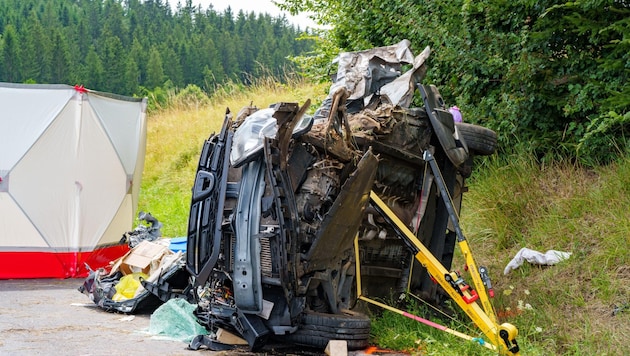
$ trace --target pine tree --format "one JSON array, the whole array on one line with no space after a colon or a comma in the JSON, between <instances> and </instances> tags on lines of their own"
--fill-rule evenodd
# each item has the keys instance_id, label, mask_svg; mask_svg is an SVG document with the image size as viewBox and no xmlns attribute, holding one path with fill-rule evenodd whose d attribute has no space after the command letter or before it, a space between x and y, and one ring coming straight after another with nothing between
<instances>
[{"instance_id":1,"label":"pine tree","mask_svg":"<svg viewBox=\"0 0 630 356\"><path fill-rule=\"evenodd\" d=\"M0 76L4 81L11 82L15 82L20 81L20 45L17 34L13 25L9 24L5 28L2 38L2 51L0 59Z\"/></svg>"},{"instance_id":2,"label":"pine tree","mask_svg":"<svg viewBox=\"0 0 630 356\"><path fill-rule=\"evenodd\" d=\"M53 35L51 58L51 76L50 81L53 83L57 83L72 84L71 81L70 63L71 61L67 43L65 39L59 31L56 31Z\"/></svg>"},{"instance_id":3,"label":"pine tree","mask_svg":"<svg viewBox=\"0 0 630 356\"><path fill-rule=\"evenodd\" d=\"M87 87L93 89L103 90L103 82L104 70L102 62L97 53L94 46L90 46L86 59L84 67L85 67L85 73L83 74L83 78L78 82L83 84Z\"/></svg>"},{"instance_id":4,"label":"pine tree","mask_svg":"<svg viewBox=\"0 0 630 356\"><path fill-rule=\"evenodd\" d=\"M149 57L147 67L147 73L146 86L151 89L161 86L164 82L165 77L164 72L162 59L157 47L153 46L149 53Z\"/></svg>"},{"instance_id":5,"label":"pine tree","mask_svg":"<svg viewBox=\"0 0 630 356\"><path fill-rule=\"evenodd\" d=\"M125 68L125 72L124 79L125 87L121 94L131 95L138 92L140 73L138 66L134 59L129 55Z\"/></svg>"},{"instance_id":6,"label":"pine tree","mask_svg":"<svg viewBox=\"0 0 630 356\"><path fill-rule=\"evenodd\" d=\"M119 38L107 31L104 31L102 41L103 41L101 57L104 69L103 90L118 93L125 87L124 78L126 59L127 57L121 41Z\"/></svg>"},{"instance_id":7,"label":"pine tree","mask_svg":"<svg viewBox=\"0 0 630 356\"><path fill-rule=\"evenodd\" d=\"M50 78L50 41L46 35L37 15L35 11L31 11L27 23L26 27L22 33L22 74L24 79L28 81L41 82L49 82Z\"/></svg>"}]
</instances>

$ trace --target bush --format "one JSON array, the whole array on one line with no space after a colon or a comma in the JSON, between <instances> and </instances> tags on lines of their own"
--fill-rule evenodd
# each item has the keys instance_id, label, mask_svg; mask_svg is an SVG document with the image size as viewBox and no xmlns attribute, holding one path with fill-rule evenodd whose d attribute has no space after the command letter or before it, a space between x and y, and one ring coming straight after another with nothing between
<instances>
[{"instance_id":1,"label":"bush","mask_svg":"<svg viewBox=\"0 0 630 356\"><path fill-rule=\"evenodd\" d=\"M433 49L428 65L427 81L438 86L446 101L458 105L472 122L497 130L501 147L513 147L523 142L538 158L559 155L573 159L617 147L608 157L599 157L594 161L608 161L621 151L623 144L614 135L627 128L626 116L630 107L630 42L626 36L630 31L630 6L627 1L603 0L560 1L450 0L419 2L408 0L389 2L313 0L305 3L299 0L283 0L284 6L293 11L314 11L321 24L333 26L327 35L333 46L319 46L316 56L326 56L326 49L338 47L346 51L393 44L407 37L416 47L416 52L428 45ZM302 62L312 66L319 62L315 60Z\"/></svg>"}]
</instances>

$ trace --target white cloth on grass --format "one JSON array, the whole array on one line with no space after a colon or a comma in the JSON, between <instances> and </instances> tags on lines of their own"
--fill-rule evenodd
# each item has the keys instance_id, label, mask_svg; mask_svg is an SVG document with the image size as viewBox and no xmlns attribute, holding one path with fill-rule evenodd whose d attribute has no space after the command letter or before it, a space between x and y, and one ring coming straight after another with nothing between
<instances>
[{"instance_id":1,"label":"white cloth on grass","mask_svg":"<svg viewBox=\"0 0 630 356\"><path fill-rule=\"evenodd\" d=\"M534 250L526 248L522 248L508 264L504 270L504 275L506 275L511 271L521 266L526 261L533 264L544 265L554 265L561 261L568 259L572 253L554 250L548 250L545 254Z\"/></svg>"}]
</instances>

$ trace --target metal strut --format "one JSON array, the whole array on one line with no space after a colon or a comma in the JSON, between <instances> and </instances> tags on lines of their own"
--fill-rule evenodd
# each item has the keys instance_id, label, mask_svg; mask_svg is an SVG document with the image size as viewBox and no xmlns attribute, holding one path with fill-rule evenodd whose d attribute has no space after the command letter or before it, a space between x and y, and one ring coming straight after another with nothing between
<instances>
[{"instance_id":1,"label":"metal strut","mask_svg":"<svg viewBox=\"0 0 630 356\"><path fill-rule=\"evenodd\" d=\"M413 252L416 259L426 268L428 272L440 285L486 336L490 344L494 345L502 354L519 355L519 349L516 339L519 331L512 324L506 323L498 325L495 314L485 289L484 278L489 289L489 279L485 279L487 271L482 269L484 276L480 274L467 241L461 230L458 217L438 166L430 152L425 150L424 160L429 163L449 215L450 220L457 235L458 244L464 257L472 278L476 291L470 288L458 273L448 271L434 255L418 239L410 230L380 198L374 191L370 192L370 199L373 206L394 230L397 234ZM395 312L422 322L425 320L395 308L373 300L366 296L362 295L361 284L360 259L357 236L355 243L355 253L357 280L357 294L359 299ZM478 341L481 345L488 346L485 341L470 337L447 328L436 327L454 335L470 340ZM424 323L433 327L438 324L430 323ZM481 302L482 308L477 302Z\"/></svg>"}]
</instances>

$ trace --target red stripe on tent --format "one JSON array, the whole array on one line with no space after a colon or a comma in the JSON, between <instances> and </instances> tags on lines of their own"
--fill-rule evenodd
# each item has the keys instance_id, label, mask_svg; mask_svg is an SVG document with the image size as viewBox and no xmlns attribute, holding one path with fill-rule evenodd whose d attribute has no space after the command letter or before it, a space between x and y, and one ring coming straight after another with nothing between
<instances>
[{"instance_id":1,"label":"red stripe on tent","mask_svg":"<svg viewBox=\"0 0 630 356\"><path fill-rule=\"evenodd\" d=\"M130 250L127 244L122 244L97 248L93 251L75 252L0 252L0 279L27 278L70 278L85 277L89 274L85 266L86 262L92 269L96 269L109 266L109 262L117 259Z\"/></svg>"}]
</instances>

